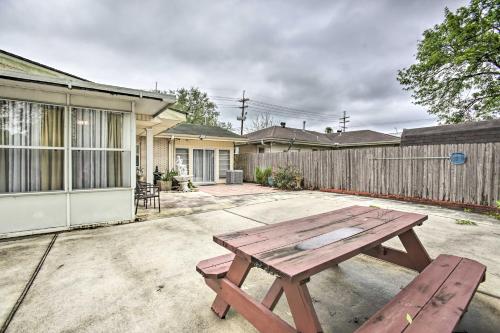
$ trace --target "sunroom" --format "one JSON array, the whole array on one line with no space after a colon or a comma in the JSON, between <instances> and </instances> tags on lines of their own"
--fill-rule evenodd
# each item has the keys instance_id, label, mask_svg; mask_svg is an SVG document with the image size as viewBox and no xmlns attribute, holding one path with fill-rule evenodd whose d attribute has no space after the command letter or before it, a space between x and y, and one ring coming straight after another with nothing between
<instances>
[{"instance_id":1,"label":"sunroom","mask_svg":"<svg viewBox=\"0 0 500 333\"><path fill-rule=\"evenodd\" d=\"M175 100L176 96L99 84L83 80L71 80L24 73L0 72L0 237L68 229L103 223L117 223L134 220L133 200L135 183L136 125L149 131L157 126L163 130L185 120L185 115L168 108ZM148 151L153 150L152 143Z\"/></svg>"}]
</instances>

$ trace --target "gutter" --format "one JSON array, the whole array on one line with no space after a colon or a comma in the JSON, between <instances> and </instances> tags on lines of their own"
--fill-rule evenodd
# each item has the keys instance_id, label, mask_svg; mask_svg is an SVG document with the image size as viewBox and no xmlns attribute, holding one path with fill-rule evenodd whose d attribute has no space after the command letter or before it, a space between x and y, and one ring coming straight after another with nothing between
<instances>
[{"instance_id":1,"label":"gutter","mask_svg":"<svg viewBox=\"0 0 500 333\"><path fill-rule=\"evenodd\" d=\"M266 138L264 139L263 139L248 141L249 144L259 144L264 141L265 142L273 142L277 143L290 144L290 140L284 139L280 139ZM295 145L299 145L318 146L329 147L333 146L333 144L321 143L322 142L313 143L305 141L296 141L297 140L293 141L294 146Z\"/></svg>"},{"instance_id":2,"label":"gutter","mask_svg":"<svg viewBox=\"0 0 500 333\"><path fill-rule=\"evenodd\" d=\"M247 141L248 144L261 144L261 142L272 142L295 145L319 146L326 147L338 148L345 147L368 146L379 145L388 145L392 144L396 145L401 143L397 140L395 141L379 141L373 142L351 143L346 144L334 143L328 144L319 142L315 143L300 141L293 141L292 144L290 140L280 139L273 139L267 138L267 139Z\"/></svg>"},{"instance_id":3,"label":"gutter","mask_svg":"<svg viewBox=\"0 0 500 333\"><path fill-rule=\"evenodd\" d=\"M11 73L7 71L0 71L0 79L23 82L47 85L70 89L74 89L104 93L114 95L118 95L141 98L167 102L171 101L172 105L176 100L174 95L166 95L128 88L95 83L88 81L72 81L33 75L27 75L20 73Z\"/></svg>"},{"instance_id":4,"label":"gutter","mask_svg":"<svg viewBox=\"0 0 500 333\"><path fill-rule=\"evenodd\" d=\"M244 139L236 138L224 137L220 137L206 136L202 139L204 140L215 141L226 141L238 143L246 143L248 142ZM171 134L164 134L162 135L158 135L155 137L159 137L172 138L175 136L176 139L200 140L200 135L193 135Z\"/></svg>"},{"instance_id":5,"label":"gutter","mask_svg":"<svg viewBox=\"0 0 500 333\"><path fill-rule=\"evenodd\" d=\"M400 141L377 141L375 142L363 142L359 143L343 144L338 144L334 146L338 148L344 147L348 147L365 146L386 145L397 145L401 143Z\"/></svg>"}]
</instances>

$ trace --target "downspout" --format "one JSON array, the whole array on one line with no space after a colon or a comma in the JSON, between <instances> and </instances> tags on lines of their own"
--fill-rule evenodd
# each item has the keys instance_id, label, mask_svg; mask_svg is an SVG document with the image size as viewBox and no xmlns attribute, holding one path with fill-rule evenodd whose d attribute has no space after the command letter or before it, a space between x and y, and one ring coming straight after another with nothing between
<instances>
[{"instance_id":1,"label":"downspout","mask_svg":"<svg viewBox=\"0 0 500 333\"><path fill-rule=\"evenodd\" d=\"M289 144L289 146L287 150L287 152L289 152L293 145L295 141L295 138L291 140Z\"/></svg>"}]
</instances>

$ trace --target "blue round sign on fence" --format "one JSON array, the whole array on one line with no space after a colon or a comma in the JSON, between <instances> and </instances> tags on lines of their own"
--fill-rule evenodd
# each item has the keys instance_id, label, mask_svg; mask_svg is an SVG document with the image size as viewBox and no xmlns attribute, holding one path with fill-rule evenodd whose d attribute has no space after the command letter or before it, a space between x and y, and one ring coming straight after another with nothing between
<instances>
[{"instance_id":1,"label":"blue round sign on fence","mask_svg":"<svg viewBox=\"0 0 500 333\"><path fill-rule=\"evenodd\" d=\"M465 153L452 153L449 158L450 162L455 165L460 165L465 163L466 161L466 157Z\"/></svg>"}]
</instances>

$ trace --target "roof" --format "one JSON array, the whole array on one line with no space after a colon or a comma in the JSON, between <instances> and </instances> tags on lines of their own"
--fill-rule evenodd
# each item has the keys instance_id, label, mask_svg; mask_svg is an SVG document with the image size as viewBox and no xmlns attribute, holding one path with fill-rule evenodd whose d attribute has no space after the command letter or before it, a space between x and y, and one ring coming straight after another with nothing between
<instances>
[{"instance_id":1,"label":"roof","mask_svg":"<svg viewBox=\"0 0 500 333\"><path fill-rule=\"evenodd\" d=\"M494 119L496 120L491 120L475 122L467 122L459 124L455 124L409 129L404 129L401 138L401 145L413 145L442 144L461 143L475 143L500 142L500 119Z\"/></svg>"},{"instance_id":2,"label":"roof","mask_svg":"<svg viewBox=\"0 0 500 333\"><path fill-rule=\"evenodd\" d=\"M87 95L105 96L123 96L124 98L136 101L136 113L141 114L150 115L155 117L165 112L174 112L185 115L185 112L169 109L176 101L176 96L173 94L162 93L129 88L96 83L42 64L0 49L0 85L12 85L12 81L18 82L35 89L44 89L49 86L51 91L76 92Z\"/></svg>"},{"instance_id":3,"label":"roof","mask_svg":"<svg viewBox=\"0 0 500 333\"><path fill-rule=\"evenodd\" d=\"M399 137L383 133L370 130L360 130L356 131L351 131L347 132L326 134L335 144L343 144L347 145L354 144L363 144L379 142L390 142L399 143L400 140Z\"/></svg>"},{"instance_id":4,"label":"roof","mask_svg":"<svg viewBox=\"0 0 500 333\"><path fill-rule=\"evenodd\" d=\"M308 144L325 145L329 145L333 142L323 133L312 131L294 128L277 126L272 126L267 128L250 133L246 135L249 141L273 140L283 140L287 141L294 140L295 142L299 142Z\"/></svg>"},{"instance_id":5,"label":"roof","mask_svg":"<svg viewBox=\"0 0 500 333\"><path fill-rule=\"evenodd\" d=\"M33 65L40 68L48 70L50 72L54 72L60 74L64 76L83 81L90 82L88 80L52 67L37 62L9 52L0 49L0 55L2 54L9 57L25 63ZM17 64L10 63L10 64L5 63L3 67L9 68L9 70L30 73L29 69L24 67Z\"/></svg>"},{"instance_id":6,"label":"roof","mask_svg":"<svg viewBox=\"0 0 500 333\"><path fill-rule=\"evenodd\" d=\"M202 135L208 137L224 138L241 139L245 138L241 136L226 129L220 127L203 125L186 123L181 123L171 128L170 128L162 133L172 135L173 134L190 136L194 136L198 137Z\"/></svg>"},{"instance_id":7,"label":"roof","mask_svg":"<svg viewBox=\"0 0 500 333\"><path fill-rule=\"evenodd\" d=\"M292 142L308 145L327 146L350 145L377 144L375 143L386 144L399 144L399 138L394 136L369 130L365 130L337 133L333 133L327 134L314 131L278 126L273 126L246 135L250 143L256 143L262 141L283 141Z\"/></svg>"}]
</instances>

